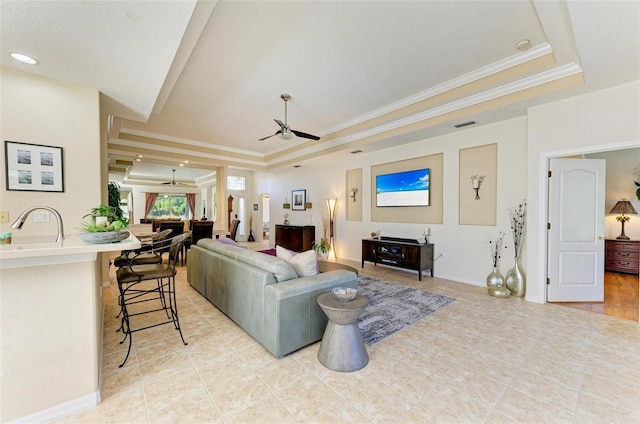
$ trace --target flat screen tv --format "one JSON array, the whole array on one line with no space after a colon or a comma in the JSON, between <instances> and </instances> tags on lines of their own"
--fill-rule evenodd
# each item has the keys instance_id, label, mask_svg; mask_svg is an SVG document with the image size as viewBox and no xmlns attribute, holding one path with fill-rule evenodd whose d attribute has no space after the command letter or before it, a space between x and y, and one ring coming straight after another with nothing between
<instances>
[{"instance_id":1,"label":"flat screen tv","mask_svg":"<svg viewBox=\"0 0 640 424\"><path fill-rule=\"evenodd\" d=\"M388 174L384 174L376 176L376 206L380 207L429 206L430 177L430 171L427 167L426 169L421 169Z\"/></svg>"}]
</instances>

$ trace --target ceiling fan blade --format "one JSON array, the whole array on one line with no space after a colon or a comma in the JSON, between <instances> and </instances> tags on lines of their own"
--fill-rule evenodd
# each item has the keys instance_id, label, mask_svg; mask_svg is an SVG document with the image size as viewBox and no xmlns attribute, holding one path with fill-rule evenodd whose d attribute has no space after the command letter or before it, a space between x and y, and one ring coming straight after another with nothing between
<instances>
[{"instance_id":1,"label":"ceiling fan blade","mask_svg":"<svg viewBox=\"0 0 640 424\"><path fill-rule=\"evenodd\" d=\"M260 139L257 141L263 141L267 139L282 133L282 130L278 130L277 132L269 136Z\"/></svg>"},{"instance_id":2,"label":"ceiling fan blade","mask_svg":"<svg viewBox=\"0 0 640 424\"><path fill-rule=\"evenodd\" d=\"M281 130L285 130L287 127L288 126L281 121L277 119L274 119L274 120L281 128Z\"/></svg>"},{"instance_id":3,"label":"ceiling fan blade","mask_svg":"<svg viewBox=\"0 0 640 424\"><path fill-rule=\"evenodd\" d=\"M294 130L291 130L291 132L295 134L298 137L310 139L315 140L319 140L320 138L320 137L306 133Z\"/></svg>"}]
</instances>

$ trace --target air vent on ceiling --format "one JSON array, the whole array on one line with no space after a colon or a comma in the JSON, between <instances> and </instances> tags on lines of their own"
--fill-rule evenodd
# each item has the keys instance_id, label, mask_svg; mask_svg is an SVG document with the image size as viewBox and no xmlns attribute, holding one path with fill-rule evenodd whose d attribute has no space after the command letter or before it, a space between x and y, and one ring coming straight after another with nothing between
<instances>
[{"instance_id":1,"label":"air vent on ceiling","mask_svg":"<svg viewBox=\"0 0 640 424\"><path fill-rule=\"evenodd\" d=\"M352 154L362 153L361 152L363 151L361 150L355 150L350 152Z\"/></svg>"},{"instance_id":2,"label":"air vent on ceiling","mask_svg":"<svg viewBox=\"0 0 640 424\"><path fill-rule=\"evenodd\" d=\"M466 122L454 125L455 128L459 128L467 126L476 124L476 121L468 121Z\"/></svg>"}]
</instances>

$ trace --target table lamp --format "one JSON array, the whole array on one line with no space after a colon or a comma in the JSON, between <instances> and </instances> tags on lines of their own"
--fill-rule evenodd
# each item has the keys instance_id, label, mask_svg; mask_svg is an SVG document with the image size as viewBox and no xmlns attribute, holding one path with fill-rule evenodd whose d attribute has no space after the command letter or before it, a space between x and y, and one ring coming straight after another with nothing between
<instances>
[{"instance_id":1,"label":"table lamp","mask_svg":"<svg viewBox=\"0 0 640 424\"><path fill-rule=\"evenodd\" d=\"M618 201L615 205L611 210L610 213L618 213L622 214L615 219L620 222L622 227L620 236L615 238L618 239L629 240L629 237L625 235L624 230L625 221L626 222L630 220L630 216L625 216L625 214L632 214L636 215L637 213L632 204L625 198L621 199L623 200Z\"/></svg>"}]
</instances>

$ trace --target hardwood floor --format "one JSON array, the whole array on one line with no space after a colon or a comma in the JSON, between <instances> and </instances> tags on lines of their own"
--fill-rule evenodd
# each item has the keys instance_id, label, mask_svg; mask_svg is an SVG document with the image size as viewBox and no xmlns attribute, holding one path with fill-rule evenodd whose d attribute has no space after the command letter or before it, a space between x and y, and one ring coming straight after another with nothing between
<instances>
[{"instance_id":1,"label":"hardwood floor","mask_svg":"<svg viewBox=\"0 0 640 424\"><path fill-rule=\"evenodd\" d=\"M638 321L639 317L639 279L638 275L608 272L605 272L604 283L604 302L557 302L556 304L590 311L629 320Z\"/></svg>"}]
</instances>

